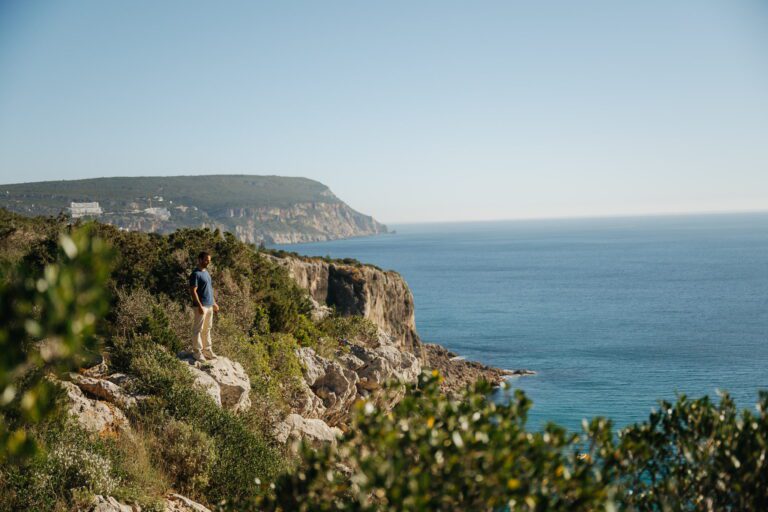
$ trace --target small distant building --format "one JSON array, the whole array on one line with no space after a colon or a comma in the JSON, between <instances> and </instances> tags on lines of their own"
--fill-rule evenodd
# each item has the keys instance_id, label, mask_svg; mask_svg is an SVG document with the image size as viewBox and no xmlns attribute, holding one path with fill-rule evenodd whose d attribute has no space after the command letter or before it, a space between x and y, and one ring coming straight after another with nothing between
<instances>
[{"instance_id":1,"label":"small distant building","mask_svg":"<svg viewBox=\"0 0 768 512\"><path fill-rule=\"evenodd\" d=\"M144 209L144 213L154 216L161 220L165 221L169 220L171 216L171 212L167 208L159 207L152 207Z\"/></svg>"},{"instance_id":2,"label":"small distant building","mask_svg":"<svg viewBox=\"0 0 768 512\"><path fill-rule=\"evenodd\" d=\"M103 211L98 202L86 202L88 203L71 202L70 207L71 218L78 218L86 216L99 216L103 214Z\"/></svg>"}]
</instances>

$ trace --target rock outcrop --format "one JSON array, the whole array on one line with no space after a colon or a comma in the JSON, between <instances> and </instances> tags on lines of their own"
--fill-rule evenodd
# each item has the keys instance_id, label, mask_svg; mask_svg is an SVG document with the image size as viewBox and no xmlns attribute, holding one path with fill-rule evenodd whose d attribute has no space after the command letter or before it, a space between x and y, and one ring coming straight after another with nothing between
<instances>
[{"instance_id":1,"label":"rock outcrop","mask_svg":"<svg viewBox=\"0 0 768 512\"><path fill-rule=\"evenodd\" d=\"M240 363L231 360L220 355L216 360L210 360L202 363L194 360L190 354L182 353L179 358L189 365L190 370L195 378L195 382L207 392L219 406L238 412L246 411L251 407L250 392L251 386L250 379Z\"/></svg>"},{"instance_id":2,"label":"rock outcrop","mask_svg":"<svg viewBox=\"0 0 768 512\"><path fill-rule=\"evenodd\" d=\"M166 499L165 512L212 512L208 508L188 498L178 494L172 493Z\"/></svg>"},{"instance_id":3,"label":"rock outcrop","mask_svg":"<svg viewBox=\"0 0 768 512\"><path fill-rule=\"evenodd\" d=\"M67 410L85 430L103 436L115 435L129 430L130 426L127 418L124 413L119 407L112 403L87 397L75 383L66 381L55 381L65 392Z\"/></svg>"},{"instance_id":4,"label":"rock outcrop","mask_svg":"<svg viewBox=\"0 0 768 512\"><path fill-rule=\"evenodd\" d=\"M312 298L321 306L330 306L342 315L358 315L369 319L391 338L392 342L399 350L412 353L422 358L422 350L415 324L415 310L413 296L405 280L395 271L385 271L369 265L360 265L337 263L330 263L318 258L306 258L290 256L279 257L270 256L275 262L286 267L294 280L309 292Z\"/></svg>"},{"instance_id":5,"label":"rock outcrop","mask_svg":"<svg viewBox=\"0 0 768 512\"><path fill-rule=\"evenodd\" d=\"M97 398L111 403L123 409L128 409L137 405L137 398L129 394L119 385L115 382L123 382L126 377L122 374L116 374L110 377L112 380L71 373L70 376L71 381L83 391Z\"/></svg>"},{"instance_id":6,"label":"rock outcrop","mask_svg":"<svg viewBox=\"0 0 768 512\"><path fill-rule=\"evenodd\" d=\"M94 498L90 512L141 512L141 508L137 505L130 505L122 503L110 496L106 497L97 494Z\"/></svg>"},{"instance_id":7,"label":"rock outcrop","mask_svg":"<svg viewBox=\"0 0 768 512\"><path fill-rule=\"evenodd\" d=\"M396 347L384 345L374 348L350 345L350 357L347 364L353 367L359 378L358 387L368 391L374 391L380 389L383 384L394 381L411 384L416 382L421 372L422 368L420 361L413 354L400 351Z\"/></svg>"},{"instance_id":8,"label":"rock outcrop","mask_svg":"<svg viewBox=\"0 0 768 512\"><path fill-rule=\"evenodd\" d=\"M90 512L141 512L141 507L135 504L125 504L110 496L96 495L91 504ZM164 508L164 512L212 512L208 508L188 498L178 494L172 493L166 497Z\"/></svg>"},{"instance_id":9,"label":"rock outcrop","mask_svg":"<svg viewBox=\"0 0 768 512\"><path fill-rule=\"evenodd\" d=\"M311 411L309 415L319 417L331 425L338 425L344 423L348 418L350 408L358 396L357 385L359 378L355 371L341 365L339 361L329 360L318 355L310 348L303 348L298 351L299 358L304 369L304 377L307 384L316 397L322 401L323 407L319 410Z\"/></svg>"},{"instance_id":10,"label":"rock outcrop","mask_svg":"<svg viewBox=\"0 0 768 512\"><path fill-rule=\"evenodd\" d=\"M401 351L389 344L371 348L345 342L335 360L320 356L312 348L302 348L297 351L303 368L303 373L307 388L301 396L294 404L293 411L305 417L321 419L330 425L345 428L348 422L351 408L356 401L370 397L381 389L386 383L397 382L405 384L412 384L416 382L422 370L421 362L414 354ZM385 408L393 406L394 402L382 404Z\"/></svg>"},{"instance_id":11,"label":"rock outcrop","mask_svg":"<svg viewBox=\"0 0 768 512\"><path fill-rule=\"evenodd\" d=\"M437 370L444 377L440 387L446 392L455 393L480 380L485 380L494 385L499 385L510 377L532 375L536 373L527 369L506 370L484 365L480 363L466 360L442 346L435 344L424 344L425 356L425 367Z\"/></svg>"},{"instance_id":12,"label":"rock outcrop","mask_svg":"<svg viewBox=\"0 0 768 512\"><path fill-rule=\"evenodd\" d=\"M383 394L378 392L385 383L396 381L408 384L415 383L423 369L437 369L444 377L442 387L446 392L455 392L474 382L482 379L498 385L510 376L532 374L526 370L508 371L465 360L439 345L422 344L416 331L413 295L402 277L395 272L382 270L373 266L282 254L267 256L286 268L297 284L308 291L315 306L314 316L323 317L329 307L344 316L359 315L371 320L379 329L378 341L365 344L343 341L341 349L333 359L323 358L307 347L299 350L306 383L293 399L292 411L301 417L322 420L329 425L346 429L352 405L360 399L372 398L383 408L390 408L402 397L396 393ZM389 403L381 403L386 396Z\"/></svg>"},{"instance_id":13,"label":"rock outcrop","mask_svg":"<svg viewBox=\"0 0 768 512\"><path fill-rule=\"evenodd\" d=\"M304 440L314 445L326 443L335 443L337 438L341 436L342 432L339 428L331 427L322 420L312 418L308 419L296 414L289 414L283 421L276 426L275 431L275 439L283 444L291 440Z\"/></svg>"},{"instance_id":14,"label":"rock outcrop","mask_svg":"<svg viewBox=\"0 0 768 512\"><path fill-rule=\"evenodd\" d=\"M369 216L364 215L352 209L343 202L303 202L287 207L229 208L225 211L226 219L222 219L219 213L213 227L232 230L240 240L252 243L287 244L313 242L387 233L387 228Z\"/></svg>"}]
</instances>

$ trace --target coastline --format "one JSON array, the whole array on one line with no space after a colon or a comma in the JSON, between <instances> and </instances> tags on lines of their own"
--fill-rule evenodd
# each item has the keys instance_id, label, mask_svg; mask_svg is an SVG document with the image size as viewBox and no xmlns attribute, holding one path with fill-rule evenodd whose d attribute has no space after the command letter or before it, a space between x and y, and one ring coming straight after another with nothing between
<instances>
[{"instance_id":1,"label":"coastline","mask_svg":"<svg viewBox=\"0 0 768 512\"><path fill-rule=\"evenodd\" d=\"M536 375L535 371L527 369L518 369L510 370L489 366L479 362L466 360L461 356L438 344L428 343L423 343L425 364L427 368L439 371L443 378L440 389L449 394L455 394L478 381L483 380L487 381L497 388L510 377Z\"/></svg>"}]
</instances>

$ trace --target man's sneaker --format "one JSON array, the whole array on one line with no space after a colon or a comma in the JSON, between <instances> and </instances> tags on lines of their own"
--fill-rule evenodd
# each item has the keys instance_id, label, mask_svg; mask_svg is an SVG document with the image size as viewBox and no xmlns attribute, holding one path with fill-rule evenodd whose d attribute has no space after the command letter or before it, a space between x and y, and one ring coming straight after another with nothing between
<instances>
[{"instance_id":1,"label":"man's sneaker","mask_svg":"<svg viewBox=\"0 0 768 512\"><path fill-rule=\"evenodd\" d=\"M207 359L203 354L195 353L193 355L193 359L196 361L203 363L207 361Z\"/></svg>"},{"instance_id":2,"label":"man's sneaker","mask_svg":"<svg viewBox=\"0 0 768 512\"><path fill-rule=\"evenodd\" d=\"M204 353L204 355L206 360L217 360L218 356L211 350L210 350Z\"/></svg>"}]
</instances>

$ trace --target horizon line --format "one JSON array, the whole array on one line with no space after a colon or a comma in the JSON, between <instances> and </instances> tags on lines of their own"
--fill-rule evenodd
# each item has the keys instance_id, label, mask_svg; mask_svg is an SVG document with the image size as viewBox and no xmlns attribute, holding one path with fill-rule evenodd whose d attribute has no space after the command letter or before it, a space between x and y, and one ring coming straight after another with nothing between
<instances>
[{"instance_id":1,"label":"horizon line","mask_svg":"<svg viewBox=\"0 0 768 512\"><path fill-rule=\"evenodd\" d=\"M680 211L664 212L633 213L590 214L569 216L558 215L554 216L517 217L503 218L435 220L425 221L378 221L388 226L396 225L439 224L464 223L510 222L560 220L564 221L575 220L637 218L658 217L710 216L723 215L758 214L768 214L768 208L763 209L729 210L699 210L679 212Z\"/></svg>"}]
</instances>

